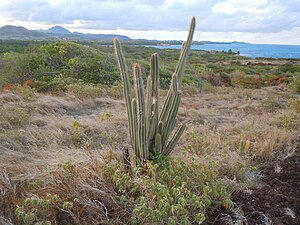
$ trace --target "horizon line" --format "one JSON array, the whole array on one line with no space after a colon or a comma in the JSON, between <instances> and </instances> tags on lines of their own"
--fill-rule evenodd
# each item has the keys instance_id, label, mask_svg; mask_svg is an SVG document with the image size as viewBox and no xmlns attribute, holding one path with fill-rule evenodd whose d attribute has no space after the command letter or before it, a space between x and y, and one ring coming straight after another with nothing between
<instances>
[{"instance_id":1,"label":"horizon line","mask_svg":"<svg viewBox=\"0 0 300 225\"><path fill-rule=\"evenodd\" d=\"M130 37L130 35L126 34L117 33L113 33L114 31L118 32L137 32L141 33L146 32L157 32L178 33L188 33L185 31L176 31L154 30L127 30L123 29L103 30L94 29L80 28L67 28L62 25L57 24L49 26L48 28L33 29L29 29L23 25L14 25L8 24L1 27L0 28L0 29L7 26L17 27L21 27L26 29L30 31L46 31L52 28L56 27L60 27L66 30L72 34L77 33L91 35L112 35L125 36L133 40L157 41L162 41L160 42L169 41L177 41L181 42L184 41L184 38L180 39L165 39L155 38L137 37L139 38ZM198 40L200 39L193 41L194 42L202 42L223 43L232 43L236 42L245 44L249 44L276 45L286 45L299 46L300 44L300 43L265 43L267 42L261 43L257 43L245 41L229 40L204 40ZM95 31L94 33L88 32L83 32L86 30L91 30ZM249 33L247 32L231 32L234 33ZM227 33L225 32L210 32L213 33ZM13 40L23 40L21 39L10 39ZM208 32L202 32L205 33L210 33ZM201 31L197 31L200 32L201 34Z\"/></svg>"}]
</instances>

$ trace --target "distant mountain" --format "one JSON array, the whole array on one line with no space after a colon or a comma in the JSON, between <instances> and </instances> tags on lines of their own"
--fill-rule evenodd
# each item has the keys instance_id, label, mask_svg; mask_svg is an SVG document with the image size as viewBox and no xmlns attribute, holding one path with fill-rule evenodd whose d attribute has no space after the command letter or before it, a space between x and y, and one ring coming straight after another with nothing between
<instances>
[{"instance_id":1,"label":"distant mountain","mask_svg":"<svg viewBox=\"0 0 300 225\"><path fill-rule=\"evenodd\" d=\"M55 26L47 30L29 30L23 27L19 27L8 25L0 28L0 40L13 40L11 39L20 40L70 40L93 41L101 40L102 41L111 40L116 37L123 41L128 41L128 44L149 45L181 45L183 41L175 40L169 40L165 41L153 40L139 39L133 40L126 36L119 35L113 34L85 34L77 32L71 32L63 27L59 26ZM192 45L215 44L233 44L231 43L248 44L243 42L222 42L200 41L194 41Z\"/></svg>"},{"instance_id":2,"label":"distant mountain","mask_svg":"<svg viewBox=\"0 0 300 225\"><path fill-rule=\"evenodd\" d=\"M0 28L0 39L5 40L47 40L91 40L110 40L116 37L121 40L131 40L129 37L120 35L110 34L85 34L77 32L73 33L64 28L60 26L56 26L51 28L47 30L29 30L23 27L19 27L8 25Z\"/></svg>"},{"instance_id":3,"label":"distant mountain","mask_svg":"<svg viewBox=\"0 0 300 225\"><path fill-rule=\"evenodd\" d=\"M154 40L140 39L136 39L133 41L129 42L129 44L146 45L159 45L163 46L174 45L182 45L183 41L175 40L167 40L163 41L159 40ZM222 42L204 41L193 41L193 45L197 45L218 44L248 44L250 43L242 42L235 42L237 41L229 42Z\"/></svg>"},{"instance_id":4,"label":"distant mountain","mask_svg":"<svg viewBox=\"0 0 300 225\"><path fill-rule=\"evenodd\" d=\"M0 39L13 39L28 40L45 39L45 35L37 31L35 31L27 30L27 29L23 27L20 27L8 25L1 28L0 29Z\"/></svg>"},{"instance_id":5,"label":"distant mountain","mask_svg":"<svg viewBox=\"0 0 300 225\"><path fill-rule=\"evenodd\" d=\"M60 26L55 26L51 28L46 31L50 33L65 34L71 34L71 32L64 28Z\"/></svg>"}]
</instances>

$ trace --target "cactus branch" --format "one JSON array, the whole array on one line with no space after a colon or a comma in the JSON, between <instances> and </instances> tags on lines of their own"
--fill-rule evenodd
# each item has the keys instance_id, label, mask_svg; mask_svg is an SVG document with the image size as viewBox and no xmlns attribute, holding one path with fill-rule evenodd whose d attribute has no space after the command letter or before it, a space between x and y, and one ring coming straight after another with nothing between
<instances>
[{"instance_id":1,"label":"cactus branch","mask_svg":"<svg viewBox=\"0 0 300 225\"><path fill-rule=\"evenodd\" d=\"M116 39L114 41L115 51L119 67L122 80L124 84L124 88L123 88L127 110L131 143L135 154L137 164L141 164L150 159L157 150L161 154L168 156L180 138L185 128L185 125L181 125L175 132L176 119L181 99L181 86L184 73L184 68L191 46L195 25L195 17L193 17L191 23L188 37L186 42L183 43L179 59L174 73L172 76L171 85L163 105L161 112L159 114L159 91L160 87L159 82L159 63L158 54L156 53L151 56L150 63L151 66L149 75L147 79L146 92L145 96L145 92L141 70L139 64L134 64L133 69L133 75L135 94L135 98L132 98L131 93L131 86L124 57L121 48L120 42ZM173 134L172 138L169 137Z\"/></svg>"}]
</instances>

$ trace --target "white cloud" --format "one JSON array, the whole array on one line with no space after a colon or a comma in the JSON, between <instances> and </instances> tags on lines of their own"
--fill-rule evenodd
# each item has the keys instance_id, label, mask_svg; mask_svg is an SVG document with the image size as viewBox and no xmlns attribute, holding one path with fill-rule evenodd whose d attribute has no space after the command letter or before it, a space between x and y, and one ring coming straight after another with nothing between
<instances>
[{"instance_id":1,"label":"white cloud","mask_svg":"<svg viewBox=\"0 0 300 225\"><path fill-rule=\"evenodd\" d=\"M300 26L300 2L295 0L180 0L63 0L0 0L0 26L8 24L21 25L31 29L44 27L46 28L53 25L63 25L75 30L76 29L86 30L94 33L100 30L121 31L131 31L133 36L142 35L156 38L163 37L173 37L174 32L181 37L181 31L185 31L192 16L196 16L197 20L197 30L202 32L206 38L223 37L224 41L230 38L234 40L239 37L255 41L255 37L269 42L282 42L281 38L288 40L298 41L297 37ZM233 35L237 35L235 39Z\"/></svg>"},{"instance_id":2,"label":"white cloud","mask_svg":"<svg viewBox=\"0 0 300 225\"><path fill-rule=\"evenodd\" d=\"M186 6L195 4L196 2L196 0L165 0L163 6L163 8L168 8L178 4L181 4Z\"/></svg>"},{"instance_id":3,"label":"white cloud","mask_svg":"<svg viewBox=\"0 0 300 225\"><path fill-rule=\"evenodd\" d=\"M254 14L262 14L267 13L266 7L268 2L267 0L224 0L226 1L221 1L216 3L212 8L213 13L233 14L239 11L243 11L247 13Z\"/></svg>"}]
</instances>

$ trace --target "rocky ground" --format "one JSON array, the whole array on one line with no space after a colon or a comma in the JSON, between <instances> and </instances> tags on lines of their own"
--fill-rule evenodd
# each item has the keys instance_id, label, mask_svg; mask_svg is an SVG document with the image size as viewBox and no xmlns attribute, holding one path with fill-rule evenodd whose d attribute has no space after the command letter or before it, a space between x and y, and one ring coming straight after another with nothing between
<instances>
[{"instance_id":1,"label":"rocky ground","mask_svg":"<svg viewBox=\"0 0 300 225\"><path fill-rule=\"evenodd\" d=\"M235 208L227 211L221 211L218 215L213 224L241 224L256 225L260 224L285 225L300 225L300 164L300 138L295 140L295 153L282 161L274 161L265 166L260 169L263 176L262 181L262 187L258 188L237 191L232 194L232 199L236 204Z\"/></svg>"}]
</instances>

